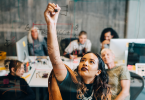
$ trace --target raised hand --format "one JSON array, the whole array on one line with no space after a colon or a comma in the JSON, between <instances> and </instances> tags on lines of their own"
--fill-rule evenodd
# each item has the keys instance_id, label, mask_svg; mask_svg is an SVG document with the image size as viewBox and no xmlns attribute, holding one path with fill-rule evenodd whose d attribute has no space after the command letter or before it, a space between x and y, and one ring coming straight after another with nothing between
<instances>
[{"instance_id":1,"label":"raised hand","mask_svg":"<svg viewBox=\"0 0 145 100\"><path fill-rule=\"evenodd\" d=\"M52 24L56 25L59 13L61 9L58 5L56 5L53 3L49 3L44 13L44 15L47 25ZM55 10L56 9L59 11L55 12Z\"/></svg>"},{"instance_id":2,"label":"raised hand","mask_svg":"<svg viewBox=\"0 0 145 100\"><path fill-rule=\"evenodd\" d=\"M57 5L56 5L53 3L49 3L44 13L44 15L47 25L47 45L49 57L51 61L53 67L53 71L58 81L63 81L65 78L67 74L67 71L65 66L62 61L60 57L59 47L57 37L56 25L58 18L59 13L61 8ZM56 10L57 8L57 12Z\"/></svg>"}]
</instances>

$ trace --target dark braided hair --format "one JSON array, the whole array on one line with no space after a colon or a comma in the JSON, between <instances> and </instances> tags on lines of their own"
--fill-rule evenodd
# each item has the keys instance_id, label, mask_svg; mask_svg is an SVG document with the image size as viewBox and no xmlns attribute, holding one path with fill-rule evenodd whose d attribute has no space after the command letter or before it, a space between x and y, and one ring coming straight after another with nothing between
<instances>
[{"instance_id":1,"label":"dark braided hair","mask_svg":"<svg viewBox=\"0 0 145 100\"><path fill-rule=\"evenodd\" d=\"M98 63L98 70L101 70L101 73L97 76L95 78L93 83L94 97L97 98L101 98L102 95L105 96L107 95L107 88L110 88L109 84L108 86L109 77L105 69L105 65L102 59L98 54L92 52L88 52L85 54L91 53L95 54L97 57L99 62ZM82 91L83 95L85 92L86 94L87 88L82 80L82 79L78 72L78 66L77 69L73 70L77 73L77 77L79 84L78 82L78 87L77 91L81 91ZM78 95L79 95L80 92L78 92L77 96Z\"/></svg>"}]
</instances>

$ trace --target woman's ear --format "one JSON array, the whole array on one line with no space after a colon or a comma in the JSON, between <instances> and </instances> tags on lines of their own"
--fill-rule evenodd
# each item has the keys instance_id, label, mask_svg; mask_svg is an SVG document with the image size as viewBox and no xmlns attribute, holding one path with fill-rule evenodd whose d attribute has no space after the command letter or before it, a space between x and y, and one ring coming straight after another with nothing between
<instances>
[{"instance_id":1,"label":"woman's ear","mask_svg":"<svg viewBox=\"0 0 145 100\"><path fill-rule=\"evenodd\" d=\"M114 36L115 35L111 35L112 39Z\"/></svg>"},{"instance_id":2,"label":"woman's ear","mask_svg":"<svg viewBox=\"0 0 145 100\"><path fill-rule=\"evenodd\" d=\"M97 75L101 74L101 70L97 70L96 76L99 76Z\"/></svg>"},{"instance_id":3,"label":"woman's ear","mask_svg":"<svg viewBox=\"0 0 145 100\"><path fill-rule=\"evenodd\" d=\"M15 70L13 66L11 69L12 74L13 73L15 73Z\"/></svg>"}]
</instances>

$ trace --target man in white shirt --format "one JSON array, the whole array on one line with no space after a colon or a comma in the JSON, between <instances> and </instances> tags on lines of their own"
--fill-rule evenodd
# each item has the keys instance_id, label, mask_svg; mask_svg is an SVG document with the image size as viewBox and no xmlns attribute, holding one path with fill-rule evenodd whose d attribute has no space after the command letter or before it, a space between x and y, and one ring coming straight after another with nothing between
<instances>
[{"instance_id":1,"label":"man in white shirt","mask_svg":"<svg viewBox=\"0 0 145 100\"><path fill-rule=\"evenodd\" d=\"M87 33L85 31L81 31L79 34L79 39L77 40L72 41L66 48L64 54L64 56L66 56L70 58L71 59L73 59L77 57L78 56L82 56L87 52L91 51L91 42L88 38L87 40Z\"/></svg>"}]
</instances>

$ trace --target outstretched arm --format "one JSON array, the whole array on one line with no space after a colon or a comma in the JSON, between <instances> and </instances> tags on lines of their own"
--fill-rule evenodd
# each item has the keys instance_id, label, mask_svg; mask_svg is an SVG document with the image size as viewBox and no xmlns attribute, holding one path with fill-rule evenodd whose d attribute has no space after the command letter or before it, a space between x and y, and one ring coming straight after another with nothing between
<instances>
[{"instance_id":1,"label":"outstretched arm","mask_svg":"<svg viewBox=\"0 0 145 100\"><path fill-rule=\"evenodd\" d=\"M53 69L55 76L56 77L58 81L63 81L65 78L67 74L67 70L60 57L59 47L57 37L56 26L59 13L61 9L58 5L56 5L53 3L49 3L44 13L44 15L47 25L48 32L47 33L47 42L48 52L50 59L52 63ZM54 9L57 9L58 11L59 12L54 12Z\"/></svg>"}]
</instances>

